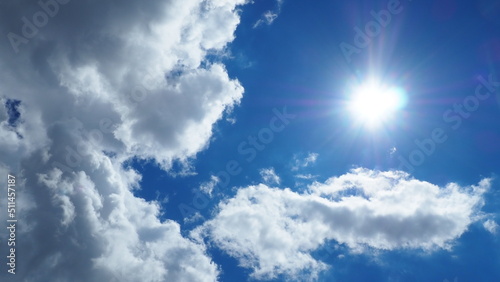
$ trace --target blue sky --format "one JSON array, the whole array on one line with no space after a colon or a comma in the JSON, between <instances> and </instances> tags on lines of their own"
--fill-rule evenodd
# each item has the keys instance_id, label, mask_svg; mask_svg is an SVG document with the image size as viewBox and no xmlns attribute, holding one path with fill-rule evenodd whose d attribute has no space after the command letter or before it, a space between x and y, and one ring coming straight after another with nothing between
<instances>
[{"instance_id":1,"label":"blue sky","mask_svg":"<svg viewBox=\"0 0 500 282\"><path fill-rule=\"evenodd\" d=\"M5 1L0 26L4 39L0 44L1 84L0 174L14 174L18 179L17 274L2 270L0 276L7 281L498 281L500 277L500 187L498 176L500 165L500 2L493 0L469 2L452 0L310 1L232 0L152 1L148 4L130 0L122 6L107 0L101 3L53 0L36 3L28 1ZM0 232L1 263L6 264L8 232ZM0 221L8 219L4 211L0 213Z\"/></svg>"}]
</instances>

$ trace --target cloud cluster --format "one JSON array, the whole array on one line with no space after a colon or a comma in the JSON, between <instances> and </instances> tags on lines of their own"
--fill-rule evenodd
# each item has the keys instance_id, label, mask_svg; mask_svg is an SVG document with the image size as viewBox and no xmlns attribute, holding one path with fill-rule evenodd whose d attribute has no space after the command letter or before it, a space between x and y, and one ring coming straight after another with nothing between
<instances>
[{"instance_id":1,"label":"cloud cluster","mask_svg":"<svg viewBox=\"0 0 500 282\"><path fill-rule=\"evenodd\" d=\"M420 249L430 251L441 248L451 248L453 241L465 232L470 224L480 218L479 211L483 204L483 195L490 187L490 179L484 179L477 185L465 187L452 183L442 187L412 178L404 172L394 171L383 172L364 169L354 169L350 173L328 179L325 183L313 183L307 192L299 193L286 189L271 188L263 184L240 189L234 197L220 204L218 214L192 233L197 239L207 238L220 248L239 260L241 265L252 269L253 277L269 279L283 274L293 278L307 273L307 277L312 278L327 267L324 263L312 257L311 253L330 240L346 245L353 253L368 249L388 250L401 249Z\"/></svg>"},{"instance_id":2,"label":"cloud cluster","mask_svg":"<svg viewBox=\"0 0 500 282\"><path fill-rule=\"evenodd\" d=\"M3 176L10 172L18 176L19 258L16 277L24 281L159 281L215 281L218 275L218 268L205 253L205 247L181 235L179 225L171 221L160 221L158 203L145 201L133 195L133 190L139 188L140 175L123 165L132 158L152 159L168 171L176 160L183 164L185 174L189 171L189 160L208 145L214 124L239 103L244 90L238 81L229 77L223 65L206 61L206 54L213 52L223 52L226 45L234 39L234 32L239 22L238 8L246 0L102 1L78 1L44 0L39 3L27 0L3 1L0 13L0 34L15 34L26 39L13 43L7 36L0 40L0 94L2 105L0 109L0 170ZM18 99L18 121L14 125L5 101Z\"/></svg>"}]
</instances>

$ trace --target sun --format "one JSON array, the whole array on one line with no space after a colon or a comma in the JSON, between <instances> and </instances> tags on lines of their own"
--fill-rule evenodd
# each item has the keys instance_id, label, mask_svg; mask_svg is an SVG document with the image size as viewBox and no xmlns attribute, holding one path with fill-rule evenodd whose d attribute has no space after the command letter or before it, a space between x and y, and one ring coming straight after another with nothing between
<instances>
[{"instance_id":1,"label":"sun","mask_svg":"<svg viewBox=\"0 0 500 282\"><path fill-rule=\"evenodd\" d=\"M400 88L387 86L375 81L371 81L354 87L349 95L348 104L348 109L356 120L357 121L371 128L376 127L389 121L393 114L405 106L406 102L404 91Z\"/></svg>"}]
</instances>

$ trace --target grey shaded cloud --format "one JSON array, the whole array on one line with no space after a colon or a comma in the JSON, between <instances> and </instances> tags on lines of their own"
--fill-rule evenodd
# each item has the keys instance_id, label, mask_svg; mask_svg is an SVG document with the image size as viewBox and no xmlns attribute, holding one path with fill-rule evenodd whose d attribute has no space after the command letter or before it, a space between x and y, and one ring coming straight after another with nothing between
<instances>
[{"instance_id":1,"label":"grey shaded cloud","mask_svg":"<svg viewBox=\"0 0 500 282\"><path fill-rule=\"evenodd\" d=\"M18 179L18 261L16 279L20 281L156 281L215 281L220 273L206 252L205 246L181 235L180 228L176 222L160 219L160 204L135 197L133 192L139 188L140 175L124 165L130 158L152 159L170 173L174 160L184 164L184 173L190 173L189 160L209 145L213 125L238 104L244 91L239 82L229 77L223 65L205 61L205 55L211 51L223 52L226 45L234 39L234 31L239 22L237 6L245 4L245 0L135 1L41 1L59 9L31 34L22 31L27 20L35 24L33 15L45 11L36 1L10 1L0 3L0 33L4 36L0 43L0 77L2 104L0 108L0 174L14 173ZM9 99L19 99L19 122L15 127L9 126L9 114L4 102ZM13 48L8 33L30 37ZM5 220L5 213L0 213L0 220Z\"/></svg>"}]
</instances>

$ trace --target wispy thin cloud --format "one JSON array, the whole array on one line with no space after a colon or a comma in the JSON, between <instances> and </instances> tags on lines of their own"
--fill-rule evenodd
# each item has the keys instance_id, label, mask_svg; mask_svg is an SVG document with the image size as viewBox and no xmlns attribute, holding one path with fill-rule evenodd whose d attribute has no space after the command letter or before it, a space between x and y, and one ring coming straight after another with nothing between
<instances>
[{"instance_id":1,"label":"wispy thin cloud","mask_svg":"<svg viewBox=\"0 0 500 282\"><path fill-rule=\"evenodd\" d=\"M276 3L276 8L273 10L268 10L263 13L261 17L253 26L254 29L264 24L267 25L271 25L278 17L281 11L281 10L284 0L277 0Z\"/></svg>"},{"instance_id":2,"label":"wispy thin cloud","mask_svg":"<svg viewBox=\"0 0 500 282\"><path fill-rule=\"evenodd\" d=\"M300 157L300 154L295 154L292 160L292 171L298 171L299 169L309 167L309 166L314 164L319 156L319 154L315 153L309 153L304 157Z\"/></svg>"},{"instance_id":3,"label":"wispy thin cloud","mask_svg":"<svg viewBox=\"0 0 500 282\"><path fill-rule=\"evenodd\" d=\"M281 183L281 179L280 178L276 173L274 169L275 168L269 168L267 169L262 169L260 170L260 174L264 182L265 183L271 185L275 184L279 184Z\"/></svg>"},{"instance_id":4,"label":"wispy thin cloud","mask_svg":"<svg viewBox=\"0 0 500 282\"><path fill-rule=\"evenodd\" d=\"M498 230L499 232L500 227L495 221L491 220L488 220L484 222L483 225L486 230L493 234L497 234Z\"/></svg>"},{"instance_id":5,"label":"wispy thin cloud","mask_svg":"<svg viewBox=\"0 0 500 282\"><path fill-rule=\"evenodd\" d=\"M213 196L213 192L216 186L220 181L220 180L217 176L213 175L212 174L209 181L205 182L202 183L199 188L200 190L211 197Z\"/></svg>"}]
</instances>

